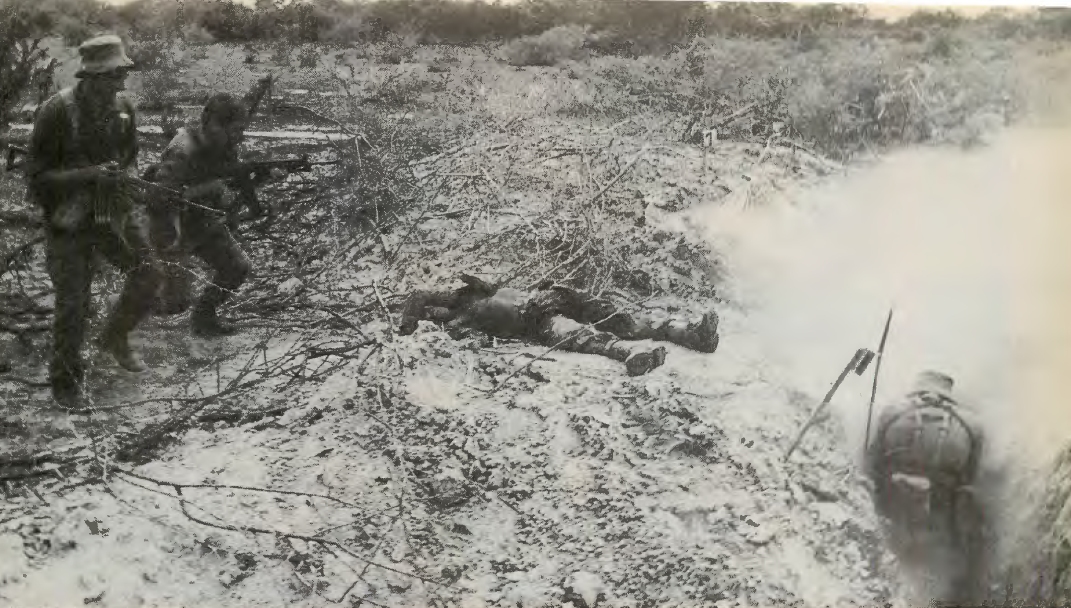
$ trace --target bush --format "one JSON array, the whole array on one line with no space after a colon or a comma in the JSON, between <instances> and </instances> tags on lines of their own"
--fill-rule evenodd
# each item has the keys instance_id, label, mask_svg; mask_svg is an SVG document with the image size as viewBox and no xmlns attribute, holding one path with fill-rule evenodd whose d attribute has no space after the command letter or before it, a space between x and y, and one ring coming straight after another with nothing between
<instances>
[{"instance_id":1,"label":"bush","mask_svg":"<svg viewBox=\"0 0 1071 608\"><path fill-rule=\"evenodd\" d=\"M314 46L309 46L301 50L298 57L299 67L304 68L316 68L319 62L319 54Z\"/></svg>"},{"instance_id":2,"label":"bush","mask_svg":"<svg viewBox=\"0 0 1071 608\"><path fill-rule=\"evenodd\" d=\"M187 24L181 31L182 38L187 42L191 44L203 45L215 43L216 39L209 31L199 24Z\"/></svg>"},{"instance_id":3,"label":"bush","mask_svg":"<svg viewBox=\"0 0 1071 608\"><path fill-rule=\"evenodd\" d=\"M581 60L587 55L585 44L588 38L588 29L575 25L554 27L536 36L526 36L512 41L502 46L502 54L508 64L515 66L553 66L567 60Z\"/></svg>"},{"instance_id":4,"label":"bush","mask_svg":"<svg viewBox=\"0 0 1071 608\"><path fill-rule=\"evenodd\" d=\"M360 44L368 43L372 35L372 26L362 18L355 16L349 16L340 18L332 23L321 35L321 41L353 46Z\"/></svg>"},{"instance_id":5,"label":"bush","mask_svg":"<svg viewBox=\"0 0 1071 608\"><path fill-rule=\"evenodd\" d=\"M282 66L290 66L291 59L292 47L290 43L286 41L281 41L276 44L270 59L270 61L274 64Z\"/></svg>"},{"instance_id":6,"label":"bush","mask_svg":"<svg viewBox=\"0 0 1071 608\"><path fill-rule=\"evenodd\" d=\"M141 72L140 77L140 85L137 91L138 105L143 109L149 109L153 110L165 108L174 103L176 92L182 91L183 87L174 70L164 69Z\"/></svg>"},{"instance_id":7,"label":"bush","mask_svg":"<svg viewBox=\"0 0 1071 608\"><path fill-rule=\"evenodd\" d=\"M141 38L125 41L125 45L128 55L135 63L139 70L164 68L172 64L172 40L163 36L157 36L150 38Z\"/></svg>"},{"instance_id":8,"label":"bush","mask_svg":"<svg viewBox=\"0 0 1071 608\"><path fill-rule=\"evenodd\" d=\"M21 5L10 5L0 11L0 131L4 130L11 121L13 113L28 91L35 87L47 93L56 64L54 60L48 61L47 52L40 46L41 40L38 36L51 25L47 15Z\"/></svg>"}]
</instances>

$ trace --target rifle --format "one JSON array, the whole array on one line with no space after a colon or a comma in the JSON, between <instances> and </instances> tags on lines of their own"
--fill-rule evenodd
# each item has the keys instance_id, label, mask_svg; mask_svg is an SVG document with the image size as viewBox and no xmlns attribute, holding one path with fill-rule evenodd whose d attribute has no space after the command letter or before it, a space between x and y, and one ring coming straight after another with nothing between
<instances>
[{"instance_id":1,"label":"rifle","mask_svg":"<svg viewBox=\"0 0 1071 608\"><path fill-rule=\"evenodd\" d=\"M184 198L182 192L160 185L150 181L121 172L113 171L107 171L108 175L117 176L127 185L131 185L158 196L166 201L196 207L207 211L222 214L226 212L210 207L194 203Z\"/></svg>"},{"instance_id":2,"label":"rifle","mask_svg":"<svg viewBox=\"0 0 1071 608\"><path fill-rule=\"evenodd\" d=\"M115 171L106 171L110 175L119 177L124 183L155 195L169 202L198 207L216 213L225 213L213 208L194 203L184 198L181 192L123 172ZM24 159L28 154L28 150L21 146L9 144L6 154L5 169L9 171L20 169L24 169L25 163ZM16 161L20 156L24 158L20 161Z\"/></svg>"},{"instance_id":3,"label":"rifle","mask_svg":"<svg viewBox=\"0 0 1071 608\"><path fill-rule=\"evenodd\" d=\"M226 179L233 184L242 183L250 183L258 185L268 180L273 169L280 169L288 173L305 172L311 171L313 166L338 164L340 160L326 161L309 161L307 154L297 158L239 162L227 170L228 177Z\"/></svg>"}]
</instances>

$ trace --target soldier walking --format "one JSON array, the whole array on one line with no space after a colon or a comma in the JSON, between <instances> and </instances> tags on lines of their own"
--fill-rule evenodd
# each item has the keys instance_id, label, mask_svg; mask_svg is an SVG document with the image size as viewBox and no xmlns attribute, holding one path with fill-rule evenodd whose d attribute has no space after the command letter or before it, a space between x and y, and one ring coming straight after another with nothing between
<instances>
[{"instance_id":1,"label":"soldier walking","mask_svg":"<svg viewBox=\"0 0 1071 608\"><path fill-rule=\"evenodd\" d=\"M30 196L42 210L46 223L48 270L56 292L50 379L53 397L59 405L76 409L84 405L84 366L81 353L89 310L95 255L101 255L126 274L125 284L100 336L101 349L111 354L122 367L133 372L145 371L145 365L129 343L129 334L150 311L152 295L159 275L150 247L147 216L126 191L121 180L124 174L136 175L138 146L134 105L122 93L129 68L133 66L118 36L106 35L89 39L79 47L81 64L76 76L79 82L49 98L38 111L32 132L26 172Z\"/></svg>"},{"instance_id":2,"label":"soldier walking","mask_svg":"<svg viewBox=\"0 0 1071 608\"><path fill-rule=\"evenodd\" d=\"M239 165L238 150L248 118L248 111L241 101L226 93L219 93L211 97L203 110L199 129L179 129L163 153L152 178L162 185L175 189L183 189L184 198L197 204L184 207L170 215L155 215L153 221L156 226L177 224L178 240L176 246L204 261L213 270L213 275L191 312L191 330L194 335L209 337L230 335L236 332L236 327L218 317L218 307L245 282L251 271L251 263L231 233L226 215L235 208L235 201L255 196L250 184L240 183L236 190L226 182L236 175L235 168Z\"/></svg>"}]
</instances>

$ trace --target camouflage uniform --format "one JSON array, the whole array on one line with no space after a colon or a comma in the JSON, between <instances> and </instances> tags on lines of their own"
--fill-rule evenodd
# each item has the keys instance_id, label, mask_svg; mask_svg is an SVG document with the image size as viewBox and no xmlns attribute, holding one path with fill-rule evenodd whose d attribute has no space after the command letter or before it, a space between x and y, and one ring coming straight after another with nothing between
<instances>
[{"instance_id":1,"label":"camouflage uniform","mask_svg":"<svg viewBox=\"0 0 1071 608\"><path fill-rule=\"evenodd\" d=\"M463 276L466 286L456 290L418 291L410 296L403 311L400 332L404 336L413 333L419 320L446 322L452 328L466 326L500 338L529 338L548 346L559 345L563 350L604 356L625 363L629 375L641 375L664 363L665 349L652 343L656 340L668 341L702 352L713 353L718 345L718 316L712 311L691 322L666 316L644 315L631 316L620 312L609 302L585 297L574 289L555 285L544 285L532 293L509 288L494 288L473 277Z\"/></svg>"},{"instance_id":2,"label":"camouflage uniform","mask_svg":"<svg viewBox=\"0 0 1071 608\"><path fill-rule=\"evenodd\" d=\"M134 172L138 152L135 108L129 100L118 95L113 107L94 107L84 95L84 81L49 98L36 113L26 171L30 196L42 210L46 223L48 271L55 288L55 311L53 323L53 355L50 374L53 393L60 401L79 395L84 377L84 364L81 356L90 304L95 255L102 255L127 275L124 288L102 334L102 344L112 351L121 365L135 372L145 368L129 348L127 336L148 313L158 274L149 244L147 217L120 185L93 183L72 190L43 180L42 173L113 163L121 171Z\"/></svg>"},{"instance_id":3,"label":"camouflage uniform","mask_svg":"<svg viewBox=\"0 0 1071 608\"><path fill-rule=\"evenodd\" d=\"M213 275L196 304L191 315L191 324L195 333L206 335L230 334L234 329L221 323L217 315L217 309L229 295L240 287L251 272L251 263L233 236L224 215L196 206L188 206L170 215L156 215L153 220L158 233L166 231L160 225L177 220L179 237L178 248L191 253L206 263L213 270ZM199 130L180 129L164 151L153 175L154 180L165 186L178 189L229 177L229 171L238 161L236 152L215 149L204 142ZM225 212L235 206L215 197L196 202ZM237 196L249 197L248 188L243 188Z\"/></svg>"},{"instance_id":4,"label":"camouflage uniform","mask_svg":"<svg viewBox=\"0 0 1071 608\"><path fill-rule=\"evenodd\" d=\"M933 538L944 539L953 553L958 567L951 584L953 593L961 596L949 599L969 600L978 591L984 563L985 525L980 501L975 488L984 442L983 430L971 413L950 396L952 379L936 372L923 372L916 387L901 403L882 412L866 457L867 472L875 485L875 500L878 510L896 529L893 540L903 549L910 549L921 538L919 550L931 554L941 549L924 545Z\"/></svg>"}]
</instances>

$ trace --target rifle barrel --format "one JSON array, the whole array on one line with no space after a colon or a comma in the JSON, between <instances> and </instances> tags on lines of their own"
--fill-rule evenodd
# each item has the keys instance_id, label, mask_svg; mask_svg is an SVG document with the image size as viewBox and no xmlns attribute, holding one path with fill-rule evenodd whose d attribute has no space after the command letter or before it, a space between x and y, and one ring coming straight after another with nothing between
<instances>
[{"instance_id":1,"label":"rifle barrel","mask_svg":"<svg viewBox=\"0 0 1071 608\"><path fill-rule=\"evenodd\" d=\"M150 190L154 190L166 195L168 199L208 211L224 215L224 211L207 206L195 203L185 198L181 192L125 173L117 172L108 172L112 175L117 176L131 184Z\"/></svg>"}]
</instances>

